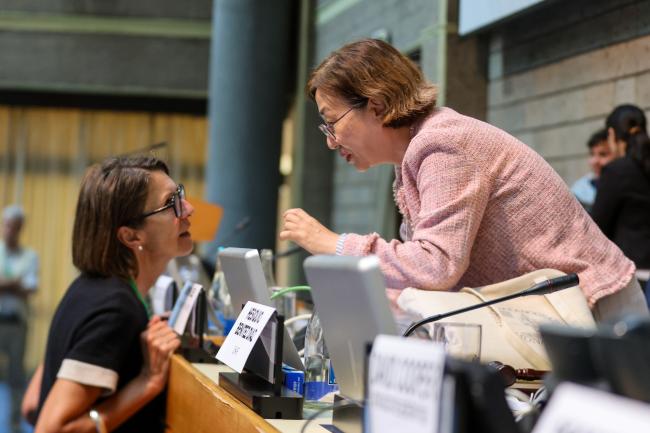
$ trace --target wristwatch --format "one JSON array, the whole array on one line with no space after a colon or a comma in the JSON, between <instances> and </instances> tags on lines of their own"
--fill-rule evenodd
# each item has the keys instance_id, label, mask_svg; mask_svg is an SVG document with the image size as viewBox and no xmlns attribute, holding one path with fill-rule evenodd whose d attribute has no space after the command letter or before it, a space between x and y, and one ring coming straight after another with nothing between
<instances>
[{"instance_id":1,"label":"wristwatch","mask_svg":"<svg viewBox=\"0 0 650 433\"><path fill-rule=\"evenodd\" d=\"M89 416L93 421L95 424L96 429L97 433L108 433L105 422L97 410L93 409L92 408L89 412Z\"/></svg>"}]
</instances>

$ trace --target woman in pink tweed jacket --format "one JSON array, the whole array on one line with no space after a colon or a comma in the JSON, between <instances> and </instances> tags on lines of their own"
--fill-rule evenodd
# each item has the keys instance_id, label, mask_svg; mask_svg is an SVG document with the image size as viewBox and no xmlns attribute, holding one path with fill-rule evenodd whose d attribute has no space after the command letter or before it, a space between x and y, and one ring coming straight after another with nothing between
<instances>
[{"instance_id":1,"label":"woman in pink tweed jacket","mask_svg":"<svg viewBox=\"0 0 650 433\"><path fill-rule=\"evenodd\" d=\"M325 122L319 127L327 137L327 145L360 171L382 163L395 164L395 200L403 217L401 240L385 240L375 233L367 235L333 233L301 209L290 209L285 214L280 238L292 240L313 254L378 255L389 289L410 287L432 290L455 290L464 286L477 287L509 279L537 269L550 268L579 274L582 289L597 318L603 319L627 312L647 313L642 292L634 276L635 266L612 242L606 238L571 194L563 181L541 157L527 146L502 130L449 109L435 107L435 87L428 83L412 62L387 43L375 40L363 40L345 46L330 55L313 73L308 85L309 94L314 99Z\"/></svg>"}]
</instances>

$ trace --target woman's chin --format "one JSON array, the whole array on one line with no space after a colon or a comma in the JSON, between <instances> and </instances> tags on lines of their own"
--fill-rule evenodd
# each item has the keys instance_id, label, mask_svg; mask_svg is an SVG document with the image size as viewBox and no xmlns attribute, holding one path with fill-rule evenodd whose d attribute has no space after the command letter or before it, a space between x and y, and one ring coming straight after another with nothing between
<instances>
[{"instance_id":1,"label":"woman's chin","mask_svg":"<svg viewBox=\"0 0 650 433\"><path fill-rule=\"evenodd\" d=\"M370 168L367 164L360 162L354 161L353 164L355 168L358 172L365 172Z\"/></svg>"},{"instance_id":2,"label":"woman's chin","mask_svg":"<svg viewBox=\"0 0 650 433\"><path fill-rule=\"evenodd\" d=\"M179 256L186 256L192 253L194 245L191 236L184 236L179 239L178 257Z\"/></svg>"}]
</instances>

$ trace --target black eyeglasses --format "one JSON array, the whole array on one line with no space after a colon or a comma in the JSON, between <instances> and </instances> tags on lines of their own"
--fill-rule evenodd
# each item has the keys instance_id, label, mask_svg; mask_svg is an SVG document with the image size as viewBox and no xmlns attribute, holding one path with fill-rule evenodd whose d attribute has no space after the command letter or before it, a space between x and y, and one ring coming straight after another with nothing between
<instances>
[{"instance_id":1,"label":"black eyeglasses","mask_svg":"<svg viewBox=\"0 0 650 433\"><path fill-rule=\"evenodd\" d=\"M357 106L353 106L350 108L338 118L332 122L325 122L319 125L319 128L321 132L328 137L336 141L335 131L334 130L334 125L347 115L351 111L356 108L358 108Z\"/></svg>"},{"instance_id":2,"label":"black eyeglasses","mask_svg":"<svg viewBox=\"0 0 650 433\"><path fill-rule=\"evenodd\" d=\"M182 202L185 200L185 190L183 185L179 184L176 191L169 199L164 206L149 212L142 214L139 219L143 219L150 216L164 211L170 208L172 208L176 217L177 218L181 218L184 214L184 210Z\"/></svg>"}]
</instances>

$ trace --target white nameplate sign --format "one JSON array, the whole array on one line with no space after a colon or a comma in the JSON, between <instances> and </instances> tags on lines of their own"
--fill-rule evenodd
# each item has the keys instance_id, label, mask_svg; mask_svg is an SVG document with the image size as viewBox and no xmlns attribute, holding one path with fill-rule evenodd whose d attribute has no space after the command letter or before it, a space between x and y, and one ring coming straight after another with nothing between
<instances>
[{"instance_id":1,"label":"white nameplate sign","mask_svg":"<svg viewBox=\"0 0 650 433\"><path fill-rule=\"evenodd\" d=\"M267 323L275 311L275 308L249 301L242 310L232 328L218 352L216 358L237 372L241 373L251 352Z\"/></svg>"},{"instance_id":2,"label":"white nameplate sign","mask_svg":"<svg viewBox=\"0 0 650 433\"><path fill-rule=\"evenodd\" d=\"M558 386L534 429L532 433L627 433L646 432L650 431L650 405L645 403L586 387L570 383L564 383Z\"/></svg>"},{"instance_id":3,"label":"white nameplate sign","mask_svg":"<svg viewBox=\"0 0 650 433\"><path fill-rule=\"evenodd\" d=\"M152 307L153 314L160 315L165 312L165 302L168 290L171 285L174 281L172 277L165 275L160 275L156 281L151 291Z\"/></svg>"},{"instance_id":4,"label":"white nameplate sign","mask_svg":"<svg viewBox=\"0 0 650 433\"><path fill-rule=\"evenodd\" d=\"M444 349L441 345L427 341L390 336L380 335L374 341L368 367L368 396L366 418L370 433L393 433L399 431L413 433L433 433L438 432L440 408L440 399L445 359Z\"/></svg>"},{"instance_id":5,"label":"white nameplate sign","mask_svg":"<svg viewBox=\"0 0 650 433\"><path fill-rule=\"evenodd\" d=\"M184 332L189 318L195 303L202 288L202 285L187 281L181 291L172 311L169 321L169 325L177 334L182 335Z\"/></svg>"}]
</instances>

